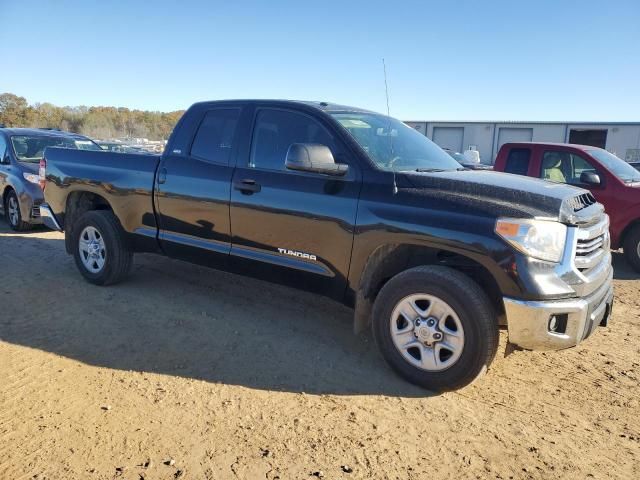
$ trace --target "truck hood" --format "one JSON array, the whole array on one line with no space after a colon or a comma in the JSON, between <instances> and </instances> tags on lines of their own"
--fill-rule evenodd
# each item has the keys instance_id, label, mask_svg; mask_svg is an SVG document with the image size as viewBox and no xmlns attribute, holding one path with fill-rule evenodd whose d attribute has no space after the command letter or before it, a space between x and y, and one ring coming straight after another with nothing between
<instances>
[{"instance_id":1,"label":"truck hood","mask_svg":"<svg viewBox=\"0 0 640 480\"><path fill-rule=\"evenodd\" d=\"M495 216L508 216L520 218L545 218L557 220L571 225L595 223L605 210L588 191L564 184L559 184L524 176L491 171L466 171L431 172L427 173L413 172L403 172L397 175L403 179L398 185L404 185L415 194L432 200L443 206L450 206L456 210L463 209L480 214Z\"/></svg>"},{"instance_id":2,"label":"truck hood","mask_svg":"<svg viewBox=\"0 0 640 480\"><path fill-rule=\"evenodd\" d=\"M19 162L20 167L24 170L25 173L38 173L39 171L39 163L23 162Z\"/></svg>"}]
</instances>

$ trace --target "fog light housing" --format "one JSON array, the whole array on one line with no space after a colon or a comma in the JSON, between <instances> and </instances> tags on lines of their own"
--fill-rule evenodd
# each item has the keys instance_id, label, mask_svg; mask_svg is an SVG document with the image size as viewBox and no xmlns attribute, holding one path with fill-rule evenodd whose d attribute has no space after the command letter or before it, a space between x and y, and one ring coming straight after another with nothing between
<instances>
[{"instance_id":1,"label":"fog light housing","mask_svg":"<svg viewBox=\"0 0 640 480\"><path fill-rule=\"evenodd\" d=\"M548 331L552 333L560 334L564 334L566 331L568 318L568 314L554 314L549 317L548 326Z\"/></svg>"}]
</instances>

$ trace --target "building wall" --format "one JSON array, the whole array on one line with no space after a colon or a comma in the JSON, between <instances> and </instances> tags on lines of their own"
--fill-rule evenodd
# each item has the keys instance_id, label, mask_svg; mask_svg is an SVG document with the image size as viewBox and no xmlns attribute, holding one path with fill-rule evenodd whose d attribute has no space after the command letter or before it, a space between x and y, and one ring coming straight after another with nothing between
<instances>
[{"instance_id":1,"label":"building wall","mask_svg":"<svg viewBox=\"0 0 640 480\"><path fill-rule=\"evenodd\" d=\"M570 129L607 129L606 149L623 159L631 160L633 156L640 156L640 123L634 124L606 123L597 124L577 123L478 122L439 122L411 121L405 123L433 140L434 127L438 129L440 138L446 138L442 129L451 128L463 128L462 150L473 149L478 150L482 163L493 163L502 144L501 139L509 141L528 141L530 135L530 141L568 143Z\"/></svg>"}]
</instances>

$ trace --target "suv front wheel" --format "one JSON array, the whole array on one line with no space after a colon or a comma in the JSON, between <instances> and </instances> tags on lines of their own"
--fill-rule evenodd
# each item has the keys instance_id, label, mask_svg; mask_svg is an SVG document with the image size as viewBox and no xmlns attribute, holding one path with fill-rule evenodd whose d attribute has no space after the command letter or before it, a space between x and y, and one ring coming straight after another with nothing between
<instances>
[{"instance_id":1,"label":"suv front wheel","mask_svg":"<svg viewBox=\"0 0 640 480\"><path fill-rule=\"evenodd\" d=\"M631 266L638 272L640 272L640 225L635 225L625 237L623 244L623 250L625 257Z\"/></svg>"},{"instance_id":2,"label":"suv front wheel","mask_svg":"<svg viewBox=\"0 0 640 480\"><path fill-rule=\"evenodd\" d=\"M16 193L12 190L10 190L5 199L4 211L6 219L11 229L15 231L23 231L31 229L32 225L27 222L24 222L21 215L19 201Z\"/></svg>"},{"instance_id":3,"label":"suv front wheel","mask_svg":"<svg viewBox=\"0 0 640 480\"><path fill-rule=\"evenodd\" d=\"M373 312L373 335L384 357L393 369L410 382L435 392L459 389L470 383L487 369L496 354L498 342L498 327L495 312L487 296L475 282L465 275L450 268L439 266L421 266L400 273L386 283L376 299Z\"/></svg>"}]
</instances>

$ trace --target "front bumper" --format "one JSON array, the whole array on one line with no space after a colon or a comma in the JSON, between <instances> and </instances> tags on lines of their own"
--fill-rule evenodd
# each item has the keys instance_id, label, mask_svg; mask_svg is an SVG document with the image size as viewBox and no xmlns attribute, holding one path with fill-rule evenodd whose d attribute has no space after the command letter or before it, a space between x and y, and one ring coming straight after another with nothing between
<instances>
[{"instance_id":1,"label":"front bumper","mask_svg":"<svg viewBox=\"0 0 640 480\"><path fill-rule=\"evenodd\" d=\"M607 280L595 291L587 297L553 301L525 301L504 297L504 304L508 326L509 342L526 349L537 350L557 350L572 347L588 337L599 325L606 326L611 316L613 301L612 269L610 269ZM554 322L556 328L551 328ZM555 317L555 322L551 320Z\"/></svg>"},{"instance_id":2,"label":"front bumper","mask_svg":"<svg viewBox=\"0 0 640 480\"><path fill-rule=\"evenodd\" d=\"M50 208L47 204L41 204L40 207L40 217L42 221L48 228L59 231L63 231Z\"/></svg>"}]
</instances>

